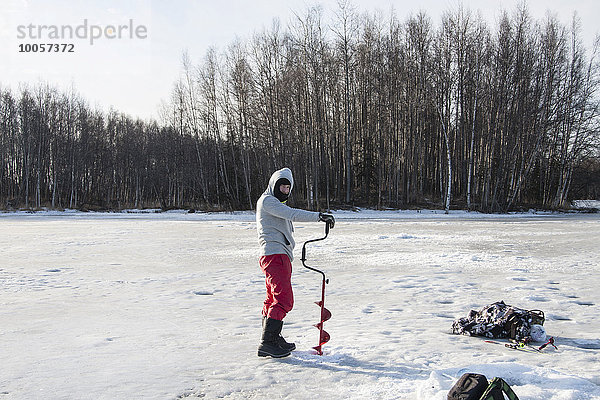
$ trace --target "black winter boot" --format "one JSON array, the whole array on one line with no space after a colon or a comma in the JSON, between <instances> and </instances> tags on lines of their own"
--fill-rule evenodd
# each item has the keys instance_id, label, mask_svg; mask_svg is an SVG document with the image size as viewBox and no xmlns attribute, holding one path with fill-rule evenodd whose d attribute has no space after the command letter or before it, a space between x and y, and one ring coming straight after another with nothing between
<instances>
[{"instance_id":1,"label":"black winter boot","mask_svg":"<svg viewBox=\"0 0 600 400\"><path fill-rule=\"evenodd\" d=\"M295 343L291 343L286 341L280 333L277 340L278 345L282 348L286 350L293 351L297 348L296 347ZM267 320L267 316L263 316L262 323L262 324L264 330L265 321Z\"/></svg>"},{"instance_id":2,"label":"black winter boot","mask_svg":"<svg viewBox=\"0 0 600 400\"><path fill-rule=\"evenodd\" d=\"M263 327L261 342L258 348L258 356L263 357L270 356L276 358L286 357L286 356L290 355L290 350L283 349L278 343L278 339L283 325L283 321L267 318Z\"/></svg>"}]
</instances>

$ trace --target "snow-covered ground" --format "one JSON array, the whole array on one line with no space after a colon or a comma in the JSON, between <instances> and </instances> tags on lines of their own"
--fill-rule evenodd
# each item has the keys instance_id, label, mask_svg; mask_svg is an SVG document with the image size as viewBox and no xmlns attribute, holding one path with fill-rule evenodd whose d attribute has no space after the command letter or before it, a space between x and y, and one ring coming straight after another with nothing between
<instances>
[{"instance_id":1,"label":"snow-covered ground","mask_svg":"<svg viewBox=\"0 0 600 400\"><path fill-rule=\"evenodd\" d=\"M600 214L540 214L488 215L460 212L335 212L338 220L328 239L308 247L308 265L324 268L330 280L326 290L326 305L334 315L324 326L332 336L322 357L311 353L317 339L318 307L313 303L320 298L320 276L301 267L299 247L294 265L295 309L286 317L283 334L299 346L292 356L281 360L257 358L264 284L258 265L254 216L251 212L228 214L142 213L0 213L0 399L154 399L203 398L252 399L275 398L306 399L444 399L454 380L467 370L504 378L522 400L545 399L600 399ZM523 308L544 310L548 335L554 335L559 349L537 354L511 350L476 338L450 335L451 321L498 299ZM297 243L323 235L323 224L296 223Z\"/></svg>"},{"instance_id":2,"label":"snow-covered ground","mask_svg":"<svg viewBox=\"0 0 600 400\"><path fill-rule=\"evenodd\" d=\"M581 209L590 208L600 209L600 200L577 200L573 202L573 206L577 208L583 208Z\"/></svg>"}]
</instances>

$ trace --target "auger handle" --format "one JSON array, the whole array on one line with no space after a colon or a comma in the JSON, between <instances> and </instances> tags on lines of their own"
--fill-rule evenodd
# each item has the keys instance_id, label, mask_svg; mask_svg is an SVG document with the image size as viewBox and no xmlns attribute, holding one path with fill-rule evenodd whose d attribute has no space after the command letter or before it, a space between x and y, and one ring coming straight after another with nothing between
<instances>
[{"instance_id":1,"label":"auger handle","mask_svg":"<svg viewBox=\"0 0 600 400\"><path fill-rule=\"evenodd\" d=\"M322 272L316 269L309 267L305 264L306 258L306 245L309 243L320 241L325 239L329 236L328 235L330 228L330 224L331 223L327 222L325 228L325 236L321 238L314 239L306 241L303 246L302 251L302 256L301 260L303 264L303 266L314 271L322 273L324 275Z\"/></svg>"}]
</instances>

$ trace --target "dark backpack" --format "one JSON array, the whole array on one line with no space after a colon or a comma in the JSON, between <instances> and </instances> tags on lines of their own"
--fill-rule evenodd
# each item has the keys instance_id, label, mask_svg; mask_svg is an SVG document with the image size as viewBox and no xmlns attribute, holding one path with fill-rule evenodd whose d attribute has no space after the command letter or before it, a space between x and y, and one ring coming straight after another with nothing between
<instances>
[{"instance_id":1,"label":"dark backpack","mask_svg":"<svg viewBox=\"0 0 600 400\"><path fill-rule=\"evenodd\" d=\"M519 400L517 396L507 383L502 379L498 377L494 377L490 382L487 389L481 397L480 400L505 400L504 394L510 400Z\"/></svg>"},{"instance_id":2,"label":"dark backpack","mask_svg":"<svg viewBox=\"0 0 600 400\"><path fill-rule=\"evenodd\" d=\"M484 375L472 373L464 373L450 390L447 396L447 400L505 400L504 393L506 394L509 400L518 400L518 398L507 383L500 378L494 378L488 383L487 379Z\"/></svg>"},{"instance_id":3,"label":"dark backpack","mask_svg":"<svg viewBox=\"0 0 600 400\"><path fill-rule=\"evenodd\" d=\"M517 308L511 308L507 313L506 322L503 327L509 338L519 340L523 340L530 337L531 326L534 324L543 325L545 321L545 317L543 311L539 310L524 310Z\"/></svg>"}]
</instances>

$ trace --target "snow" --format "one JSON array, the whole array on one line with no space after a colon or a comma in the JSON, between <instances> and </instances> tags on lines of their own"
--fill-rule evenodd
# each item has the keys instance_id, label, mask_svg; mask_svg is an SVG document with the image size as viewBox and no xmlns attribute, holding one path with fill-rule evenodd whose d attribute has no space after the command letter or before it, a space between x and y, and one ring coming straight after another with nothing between
<instances>
[{"instance_id":1,"label":"snow","mask_svg":"<svg viewBox=\"0 0 600 400\"><path fill-rule=\"evenodd\" d=\"M290 358L261 359L255 355L260 334L264 283L257 261L256 229L252 212L223 213L147 212L101 213L59 212L27 213L0 213L0 348L3 363L0 373L0 399L166 399L199 398L255 399L270 398L443 399L457 377L468 371L505 379L521 399L600 399L600 292L599 260L600 214L535 213L492 215L454 211L358 211L336 211L337 224L326 240L308 246L307 264L324 269L330 281L326 288L326 305L333 315L324 327L332 336L321 357L311 351L317 340L318 307L313 303L320 298L320 275L303 268L299 256L303 241L323 235L323 223L295 223L297 244L293 278L296 307L285 319L283 335L299 347ZM544 310L546 332L557 339L558 351L548 347L543 353L520 352L476 338L449 334L453 320L499 299L522 308Z\"/></svg>"},{"instance_id":2,"label":"snow","mask_svg":"<svg viewBox=\"0 0 600 400\"><path fill-rule=\"evenodd\" d=\"M591 208L596 209L600 209L600 200L577 200L573 202L573 206L577 208L585 209L589 209Z\"/></svg>"}]
</instances>

